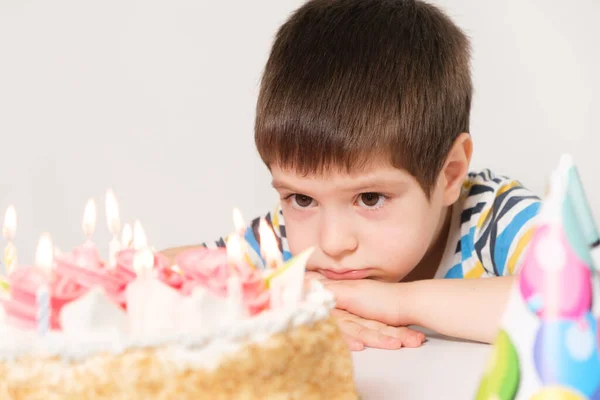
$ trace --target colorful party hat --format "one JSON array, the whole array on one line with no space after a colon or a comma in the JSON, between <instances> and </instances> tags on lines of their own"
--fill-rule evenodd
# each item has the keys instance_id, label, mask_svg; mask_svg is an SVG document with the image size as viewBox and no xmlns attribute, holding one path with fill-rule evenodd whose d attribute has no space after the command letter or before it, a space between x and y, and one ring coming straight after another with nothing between
<instances>
[{"instance_id":1,"label":"colorful party hat","mask_svg":"<svg viewBox=\"0 0 600 400\"><path fill-rule=\"evenodd\" d=\"M476 395L476 400L600 400L600 339L598 325L600 290L597 266L600 239L577 171L570 156L563 156L551 178L549 191L536 218L536 225L529 247L520 267L519 275L512 290L486 370Z\"/></svg>"}]
</instances>

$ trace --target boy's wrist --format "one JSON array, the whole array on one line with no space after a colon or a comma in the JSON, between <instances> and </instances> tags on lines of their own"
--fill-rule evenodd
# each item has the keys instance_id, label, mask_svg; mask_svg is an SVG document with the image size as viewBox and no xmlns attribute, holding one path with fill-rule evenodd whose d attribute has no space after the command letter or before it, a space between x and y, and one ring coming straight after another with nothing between
<instances>
[{"instance_id":1,"label":"boy's wrist","mask_svg":"<svg viewBox=\"0 0 600 400\"><path fill-rule=\"evenodd\" d=\"M397 308L395 313L397 316L397 325L420 325L419 316L420 291L421 291L424 281L417 281L413 282L399 283L394 284L394 297L396 299Z\"/></svg>"}]
</instances>

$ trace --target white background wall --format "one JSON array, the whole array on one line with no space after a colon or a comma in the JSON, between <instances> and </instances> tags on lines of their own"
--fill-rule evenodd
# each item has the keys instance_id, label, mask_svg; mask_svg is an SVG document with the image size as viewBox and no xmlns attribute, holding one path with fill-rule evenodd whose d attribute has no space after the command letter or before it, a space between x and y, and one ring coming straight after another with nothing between
<instances>
[{"instance_id":1,"label":"white background wall","mask_svg":"<svg viewBox=\"0 0 600 400\"><path fill-rule=\"evenodd\" d=\"M152 244L159 248L202 241L231 231L231 208L238 205L248 218L269 209L277 201L266 168L261 164L253 145L253 118L259 80L275 30L303 0L210 1L206 0L0 0L0 213L12 202L17 206L19 225L16 242L22 260L32 262L34 248L41 231L51 231L59 247L65 249L82 242L81 221L85 200L93 195L100 203L106 187L113 187L119 197L122 215L127 219L141 218ZM471 128L475 143L474 168L488 167L519 179L540 194L547 177L563 150L574 154L596 216L600 221L600 184L595 176L600 165L600 101L598 97L600 62L600 31L591 25L600 19L600 3L596 0L437 0L472 38L474 78L476 89ZM101 222L94 238L105 250L108 236L101 203Z\"/></svg>"}]
</instances>

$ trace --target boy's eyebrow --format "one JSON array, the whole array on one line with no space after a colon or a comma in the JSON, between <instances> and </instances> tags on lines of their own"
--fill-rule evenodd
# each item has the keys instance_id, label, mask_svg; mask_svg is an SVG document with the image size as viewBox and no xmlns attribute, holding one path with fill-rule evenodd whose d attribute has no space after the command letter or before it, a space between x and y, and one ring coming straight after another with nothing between
<instances>
[{"instance_id":1,"label":"boy's eyebrow","mask_svg":"<svg viewBox=\"0 0 600 400\"><path fill-rule=\"evenodd\" d=\"M388 190L392 187L401 187L404 183L403 181L398 179L380 178L375 178L371 180L365 180L364 182L360 182L354 185L342 189L342 190L352 192L363 192L367 191Z\"/></svg>"},{"instance_id":2,"label":"boy's eyebrow","mask_svg":"<svg viewBox=\"0 0 600 400\"><path fill-rule=\"evenodd\" d=\"M401 187L406 183L403 180L386 178L373 178L371 179L365 179L361 182L345 187L339 188L339 190L350 192L358 192L382 190L389 190L390 186ZM278 190L286 190L297 191L296 189L284 182L276 179L273 179L271 183L272 187Z\"/></svg>"},{"instance_id":3,"label":"boy's eyebrow","mask_svg":"<svg viewBox=\"0 0 600 400\"><path fill-rule=\"evenodd\" d=\"M283 182L276 179L273 179L271 183L271 186L276 189L291 189L290 187Z\"/></svg>"}]
</instances>

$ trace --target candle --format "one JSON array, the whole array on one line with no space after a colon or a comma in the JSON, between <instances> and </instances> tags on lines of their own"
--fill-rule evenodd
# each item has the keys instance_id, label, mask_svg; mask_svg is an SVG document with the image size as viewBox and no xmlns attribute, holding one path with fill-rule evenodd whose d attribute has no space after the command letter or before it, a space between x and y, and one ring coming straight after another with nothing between
<instances>
[{"instance_id":1,"label":"candle","mask_svg":"<svg viewBox=\"0 0 600 400\"><path fill-rule=\"evenodd\" d=\"M43 271L44 279L40 284L36 291L36 323L39 336L45 336L50 328L51 313L50 296L50 282L52 278L53 252L54 248L49 234L43 234L40 239L36 251L35 266Z\"/></svg>"},{"instance_id":2,"label":"candle","mask_svg":"<svg viewBox=\"0 0 600 400\"><path fill-rule=\"evenodd\" d=\"M233 220L236 231L241 237L244 237L246 228L246 225L242 216L241 212L238 208L234 208L233 211Z\"/></svg>"},{"instance_id":3,"label":"candle","mask_svg":"<svg viewBox=\"0 0 600 400\"><path fill-rule=\"evenodd\" d=\"M112 234L112 238L109 244L109 268L115 268L116 264L116 254L123 248L118 238L121 230L121 226L118 203L114 192L109 188L106 193L106 215L109 232Z\"/></svg>"},{"instance_id":4,"label":"candle","mask_svg":"<svg viewBox=\"0 0 600 400\"><path fill-rule=\"evenodd\" d=\"M231 234L227 239L226 245L227 259L230 265L238 267L245 262L242 244L240 237L235 234Z\"/></svg>"},{"instance_id":5,"label":"candle","mask_svg":"<svg viewBox=\"0 0 600 400\"><path fill-rule=\"evenodd\" d=\"M74 254L76 264L85 268L100 268L102 265L102 261L96 245L91 239L95 231L97 218L97 212L95 200L91 197L86 204L82 221L82 227L86 240L84 244L73 249L73 256Z\"/></svg>"},{"instance_id":6,"label":"candle","mask_svg":"<svg viewBox=\"0 0 600 400\"><path fill-rule=\"evenodd\" d=\"M17 220L15 207L11 204L6 210L3 228L3 235L7 242L4 252L5 274L10 276L17 264L17 251L13 242L15 237Z\"/></svg>"},{"instance_id":7,"label":"candle","mask_svg":"<svg viewBox=\"0 0 600 400\"><path fill-rule=\"evenodd\" d=\"M294 307L302 298L306 265L315 248L309 248L287 262L280 268L272 273L267 279L267 284L271 293L270 302L272 308L285 307Z\"/></svg>"},{"instance_id":8,"label":"candle","mask_svg":"<svg viewBox=\"0 0 600 400\"><path fill-rule=\"evenodd\" d=\"M145 232L141 223L139 220L135 220L133 227L133 234L132 247L137 250L147 246L147 238Z\"/></svg>"},{"instance_id":9,"label":"candle","mask_svg":"<svg viewBox=\"0 0 600 400\"><path fill-rule=\"evenodd\" d=\"M260 218L259 231L261 247L261 252L265 260L267 269L277 269L283 265L283 261L276 237L264 218Z\"/></svg>"},{"instance_id":10,"label":"candle","mask_svg":"<svg viewBox=\"0 0 600 400\"><path fill-rule=\"evenodd\" d=\"M86 235L87 241L91 242L91 238L95 230L96 223L97 217L97 210L95 200L91 197L87 202L84 210L84 214L82 222L82 227L85 237Z\"/></svg>"},{"instance_id":11,"label":"candle","mask_svg":"<svg viewBox=\"0 0 600 400\"><path fill-rule=\"evenodd\" d=\"M249 251L250 247L248 243L245 239L246 225L242 216L241 211L237 208L233 208L233 220L235 229L235 233L232 235L237 235L239 239L239 243L241 247L242 258L246 264L255 268L255 266L250 257Z\"/></svg>"},{"instance_id":12,"label":"candle","mask_svg":"<svg viewBox=\"0 0 600 400\"><path fill-rule=\"evenodd\" d=\"M153 337L162 337L172 334L172 330L176 323L177 313L173 310L178 310L180 299L179 293L159 280L154 272L155 257L153 252L146 242L146 236L140 223L136 221L134 225L134 245L136 249L133 260L133 268L136 273L136 278L126 288L126 295L130 334L137 340L144 341Z\"/></svg>"},{"instance_id":13,"label":"candle","mask_svg":"<svg viewBox=\"0 0 600 400\"><path fill-rule=\"evenodd\" d=\"M133 232L131 224L127 223L125 223L122 230L121 237L121 245L122 249L128 249L132 248L133 242Z\"/></svg>"}]
</instances>

